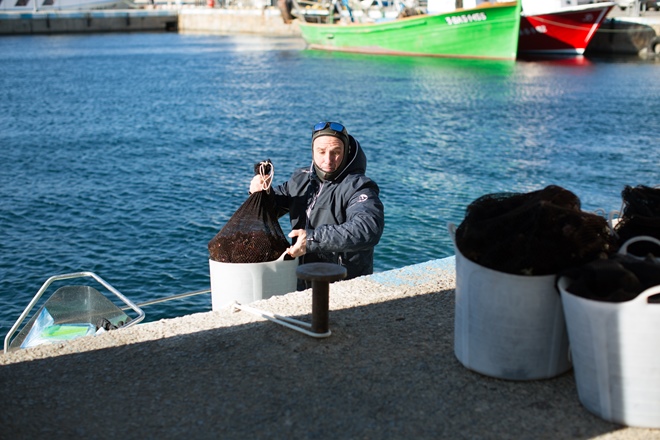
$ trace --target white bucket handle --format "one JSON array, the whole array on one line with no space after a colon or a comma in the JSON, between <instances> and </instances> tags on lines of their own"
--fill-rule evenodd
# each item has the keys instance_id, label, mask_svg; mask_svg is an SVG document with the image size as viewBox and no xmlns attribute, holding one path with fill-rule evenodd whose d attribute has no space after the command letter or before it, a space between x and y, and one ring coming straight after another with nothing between
<instances>
[{"instance_id":1,"label":"white bucket handle","mask_svg":"<svg viewBox=\"0 0 660 440\"><path fill-rule=\"evenodd\" d=\"M609 215L607 217L607 222L610 229L611 234L615 234L616 232L616 228L615 230L616 225L619 221L620 211L612 210L614 211L610 211Z\"/></svg>"},{"instance_id":2,"label":"white bucket handle","mask_svg":"<svg viewBox=\"0 0 660 440\"><path fill-rule=\"evenodd\" d=\"M630 302L644 305L648 304L648 298L655 295L660 294L660 285L656 285L649 288L645 290Z\"/></svg>"},{"instance_id":3,"label":"white bucket handle","mask_svg":"<svg viewBox=\"0 0 660 440\"><path fill-rule=\"evenodd\" d=\"M639 236L633 237L626 241L621 247L618 252L620 254L624 254L624 255L628 253L628 246L631 244L642 241L649 241L659 246L660 246L660 240L650 236L646 236L642 235L643 236Z\"/></svg>"},{"instance_id":4,"label":"white bucket handle","mask_svg":"<svg viewBox=\"0 0 660 440\"><path fill-rule=\"evenodd\" d=\"M456 225L452 222L448 222L447 225L448 230L454 244L456 243L456 233L457 229Z\"/></svg>"},{"instance_id":5,"label":"white bucket handle","mask_svg":"<svg viewBox=\"0 0 660 440\"><path fill-rule=\"evenodd\" d=\"M648 241L660 246L660 240L650 236L637 236L631 238L624 243L619 250L618 254L627 254L628 249L627 249L629 245L637 242L644 241ZM649 297L660 293L660 285L649 288L645 290L630 302L632 303L647 304Z\"/></svg>"},{"instance_id":6,"label":"white bucket handle","mask_svg":"<svg viewBox=\"0 0 660 440\"><path fill-rule=\"evenodd\" d=\"M660 285L650 287L643 291L637 296L631 300L627 301L627 304L634 304L637 306L644 306L648 304L648 298L657 294L660 294ZM557 285L560 291L563 291L572 295L577 296L568 291L569 281L573 281L571 279L565 276L561 276L557 281Z\"/></svg>"}]
</instances>

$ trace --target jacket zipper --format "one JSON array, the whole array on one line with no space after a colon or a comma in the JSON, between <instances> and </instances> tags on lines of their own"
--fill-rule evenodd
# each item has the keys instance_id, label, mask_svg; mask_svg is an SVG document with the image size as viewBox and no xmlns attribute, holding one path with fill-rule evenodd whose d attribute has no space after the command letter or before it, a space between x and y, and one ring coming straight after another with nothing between
<instances>
[{"instance_id":1,"label":"jacket zipper","mask_svg":"<svg viewBox=\"0 0 660 440\"><path fill-rule=\"evenodd\" d=\"M311 212L316 203L325 183L326 182L321 182L319 189L314 196L311 202L307 208L306 211L306 217L305 230L309 229L310 218ZM305 264L305 256L304 254L301 258L301 264Z\"/></svg>"},{"instance_id":2,"label":"jacket zipper","mask_svg":"<svg viewBox=\"0 0 660 440\"><path fill-rule=\"evenodd\" d=\"M305 226L307 230L309 227L309 223L311 215L311 213L324 187L325 183L326 182L321 182L319 189L315 195L314 196L311 202L306 211L306 224Z\"/></svg>"}]
</instances>

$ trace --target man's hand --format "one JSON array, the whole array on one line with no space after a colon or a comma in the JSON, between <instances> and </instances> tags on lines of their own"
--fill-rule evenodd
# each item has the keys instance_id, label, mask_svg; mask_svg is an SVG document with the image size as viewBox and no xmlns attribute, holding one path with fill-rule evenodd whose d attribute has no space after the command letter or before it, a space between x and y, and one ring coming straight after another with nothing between
<instances>
[{"instance_id":1,"label":"man's hand","mask_svg":"<svg viewBox=\"0 0 660 440\"><path fill-rule=\"evenodd\" d=\"M271 177L267 175L265 179L261 175L257 174L252 179L250 185L249 192L250 194L261 191L268 188L270 184Z\"/></svg>"},{"instance_id":2,"label":"man's hand","mask_svg":"<svg viewBox=\"0 0 660 440\"><path fill-rule=\"evenodd\" d=\"M295 258L306 254L306 231L303 229L297 229L292 231L287 235L292 238L297 237L296 243L292 246L287 249L287 253L292 257Z\"/></svg>"}]
</instances>

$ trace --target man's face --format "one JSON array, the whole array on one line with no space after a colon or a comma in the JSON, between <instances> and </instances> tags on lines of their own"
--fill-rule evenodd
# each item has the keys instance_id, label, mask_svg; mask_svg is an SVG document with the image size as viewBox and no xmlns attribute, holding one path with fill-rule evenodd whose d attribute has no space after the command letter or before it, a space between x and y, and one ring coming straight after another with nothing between
<instances>
[{"instance_id":1,"label":"man's face","mask_svg":"<svg viewBox=\"0 0 660 440\"><path fill-rule=\"evenodd\" d=\"M343 159L344 153L344 146L341 140L332 136L320 136L314 140L313 149L313 159L316 166L326 173L330 173L336 171Z\"/></svg>"}]
</instances>

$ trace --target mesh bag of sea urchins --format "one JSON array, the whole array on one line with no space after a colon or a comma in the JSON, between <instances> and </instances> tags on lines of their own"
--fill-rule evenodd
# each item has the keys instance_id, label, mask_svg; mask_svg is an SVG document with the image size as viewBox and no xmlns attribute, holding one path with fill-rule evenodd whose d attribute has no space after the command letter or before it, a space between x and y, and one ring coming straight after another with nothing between
<instances>
[{"instance_id":1,"label":"mesh bag of sea urchins","mask_svg":"<svg viewBox=\"0 0 660 440\"><path fill-rule=\"evenodd\" d=\"M220 262L235 263L258 263L276 260L289 248L289 243L278 221L277 210L274 193L269 189L272 182L272 163L269 160L255 164L255 174L261 174L267 183L263 190L251 194L232 216L222 229L218 232L208 244L210 259Z\"/></svg>"},{"instance_id":2,"label":"mesh bag of sea urchins","mask_svg":"<svg viewBox=\"0 0 660 440\"><path fill-rule=\"evenodd\" d=\"M465 218L456 230L456 245L463 256L482 266L502 272L521 275L543 275L556 274L567 268L579 266L595 259L606 258L611 251L613 238L606 219L594 213L582 211L580 199L573 193L554 184L543 189L526 193L497 193L484 195L471 203L467 208Z\"/></svg>"}]
</instances>

